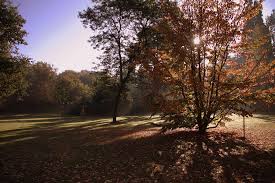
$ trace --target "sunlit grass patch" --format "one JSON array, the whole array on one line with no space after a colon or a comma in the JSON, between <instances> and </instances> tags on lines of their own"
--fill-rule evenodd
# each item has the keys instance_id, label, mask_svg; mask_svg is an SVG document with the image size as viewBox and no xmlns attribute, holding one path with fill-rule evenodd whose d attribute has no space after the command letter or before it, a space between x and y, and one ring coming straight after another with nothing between
<instances>
[{"instance_id":1,"label":"sunlit grass patch","mask_svg":"<svg viewBox=\"0 0 275 183\"><path fill-rule=\"evenodd\" d=\"M124 128L129 130L138 126L149 126L153 122L159 122L159 117L150 118L150 116L128 116L118 117L118 124L111 124L112 118L108 117L102 117L104 118L96 117L90 117L70 116L66 116L50 115L44 114L46 115L15 115L6 117L4 116L0 116L0 142L6 143L9 139L14 140L18 135L18 139L19 137L27 133L36 132L38 131L41 135L47 131L62 130L70 130L78 128L79 129L92 131L89 133L93 133L99 130L103 131L108 130ZM123 137L127 139L127 136Z\"/></svg>"},{"instance_id":2,"label":"sunlit grass patch","mask_svg":"<svg viewBox=\"0 0 275 183\"><path fill-rule=\"evenodd\" d=\"M18 142L31 140L37 138L35 137L22 137L24 138L19 138L7 141L6 141L1 142L0 140L0 147L2 145L15 143Z\"/></svg>"},{"instance_id":3,"label":"sunlit grass patch","mask_svg":"<svg viewBox=\"0 0 275 183\"><path fill-rule=\"evenodd\" d=\"M275 115L260 114L256 114L252 117L244 118L245 122L246 129L247 128L255 128L259 127L268 128L275 128ZM233 115L230 117L232 120L233 121L226 122L226 127L233 128L242 128L243 126L243 117L235 115Z\"/></svg>"}]
</instances>

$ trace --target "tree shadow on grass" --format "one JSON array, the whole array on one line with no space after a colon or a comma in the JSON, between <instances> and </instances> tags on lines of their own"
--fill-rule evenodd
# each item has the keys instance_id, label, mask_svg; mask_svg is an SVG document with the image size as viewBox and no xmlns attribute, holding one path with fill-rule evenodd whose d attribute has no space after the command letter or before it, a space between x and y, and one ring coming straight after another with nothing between
<instances>
[{"instance_id":1,"label":"tree shadow on grass","mask_svg":"<svg viewBox=\"0 0 275 183\"><path fill-rule=\"evenodd\" d=\"M17 136L17 138L27 138L26 140L18 141L0 146L0 177L3 182L97 182L193 182L272 182L275 178L274 172L275 168L275 150L265 151L254 146L249 143L233 136L233 134L227 133L209 132L207 136L199 136L196 132L190 131L181 131L164 134L160 134L158 128L153 128L143 121L141 124L133 126L128 124L111 127L96 128L90 123L72 127L62 128L56 125L48 126L39 130L30 130L24 131Z\"/></svg>"},{"instance_id":2,"label":"tree shadow on grass","mask_svg":"<svg viewBox=\"0 0 275 183\"><path fill-rule=\"evenodd\" d=\"M102 128L101 132L106 132L106 135L100 139L111 139L110 134L112 136L116 136L116 134L121 134L124 130L127 134L130 128L137 126L135 130L137 130L140 128L144 128L144 126L149 126L152 119L147 119L149 118L144 116L138 117L133 117L131 116L127 117L123 117L121 121L115 125L110 124L111 118L87 117L65 117L54 119L49 119L45 117L35 120L37 117L33 115L33 119L30 115L27 119L22 116L20 119L22 121L14 121L13 119L4 123L15 122L18 128L7 129L1 130L0 139L0 145L3 144L26 140L26 139L39 137L41 135L54 134L58 134L53 138L58 138L58 136L63 136L65 132L77 131L77 135L79 131L85 131L90 134L100 128ZM112 129L113 133L107 133ZM24 124L21 128L20 124ZM135 123L132 122L135 120ZM0 127L1 129L1 122Z\"/></svg>"}]
</instances>

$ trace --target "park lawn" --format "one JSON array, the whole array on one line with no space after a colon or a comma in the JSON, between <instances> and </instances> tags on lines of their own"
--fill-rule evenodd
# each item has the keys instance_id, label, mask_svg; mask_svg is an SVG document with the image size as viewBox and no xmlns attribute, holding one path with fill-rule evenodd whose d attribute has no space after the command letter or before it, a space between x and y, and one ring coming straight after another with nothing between
<instances>
[{"instance_id":1,"label":"park lawn","mask_svg":"<svg viewBox=\"0 0 275 183\"><path fill-rule=\"evenodd\" d=\"M205 136L200 136L192 130L177 130L163 134L152 123L161 122L158 117L149 118L149 116L127 116L119 118L120 124L110 125L111 118L62 116L51 114L40 114L38 115L18 115L0 116L0 182L272 182L275 178L275 115L256 115L252 118L246 119L246 140L242 139L242 118L233 115L233 121L229 122L223 127L212 130Z\"/></svg>"}]
</instances>

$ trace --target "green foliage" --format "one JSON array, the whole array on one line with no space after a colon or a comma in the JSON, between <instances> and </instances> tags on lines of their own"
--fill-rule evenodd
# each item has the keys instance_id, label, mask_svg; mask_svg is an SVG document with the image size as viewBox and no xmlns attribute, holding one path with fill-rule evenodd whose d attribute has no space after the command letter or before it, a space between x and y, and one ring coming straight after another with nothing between
<instances>
[{"instance_id":1,"label":"green foliage","mask_svg":"<svg viewBox=\"0 0 275 183\"><path fill-rule=\"evenodd\" d=\"M90 89L87 85L83 84L80 79L78 74L76 72L72 71L66 71L58 75L56 83L56 98L59 104L63 105L72 104L82 103L87 97L89 93Z\"/></svg>"},{"instance_id":2,"label":"green foliage","mask_svg":"<svg viewBox=\"0 0 275 183\"><path fill-rule=\"evenodd\" d=\"M14 57L12 58L7 60L7 59L0 61L0 104L5 99L10 96L16 94L17 96L21 96L24 95L28 84L26 80L27 68L28 63L29 65L29 59L24 57Z\"/></svg>"},{"instance_id":3,"label":"green foliage","mask_svg":"<svg viewBox=\"0 0 275 183\"><path fill-rule=\"evenodd\" d=\"M128 90L127 94L129 99L129 102L131 102L131 109L130 113L133 114L147 114L151 113L154 109L153 108L151 99L154 98L151 96L152 92L152 83L150 79L144 75L139 71L137 72L135 72L132 77L128 84Z\"/></svg>"},{"instance_id":4,"label":"green foliage","mask_svg":"<svg viewBox=\"0 0 275 183\"><path fill-rule=\"evenodd\" d=\"M25 21L22 17L18 12L17 8L13 6L9 0L0 0L0 101L2 102L7 97L16 93L23 93L26 87L26 83L24 79L26 72L25 68L28 62L29 62L27 58L18 55L17 50L17 46L21 44L26 44L24 37L26 35L26 31L23 28Z\"/></svg>"},{"instance_id":5,"label":"green foliage","mask_svg":"<svg viewBox=\"0 0 275 183\"><path fill-rule=\"evenodd\" d=\"M41 105L46 104L54 104L55 102L54 94L55 88L54 88L57 76L56 71L52 66L44 62L37 62L37 63L30 65L28 71L27 80L29 84L29 86L27 92L28 96L24 98L29 103Z\"/></svg>"},{"instance_id":6,"label":"green foliage","mask_svg":"<svg viewBox=\"0 0 275 183\"><path fill-rule=\"evenodd\" d=\"M3 59L3 57L10 57L12 52L13 54L16 50L18 45L22 44L26 44L24 37L26 35L26 31L23 28L25 21L22 17L18 12L17 8L13 6L11 2L8 0L0 0L0 59Z\"/></svg>"},{"instance_id":7,"label":"green foliage","mask_svg":"<svg viewBox=\"0 0 275 183\"><path fill-rule=\"evenodd\" d=\"M96 79L94 85L95 86L94 91L90 97L91 97L88 105L90 112L90 113L103 115L110 114L112 111L114 103L114 97L116 93L116 83L115 79L111 77L106 73L102 72L97 72L99 73L95 73L96 77Z\"/></svg>"}]
</instances>

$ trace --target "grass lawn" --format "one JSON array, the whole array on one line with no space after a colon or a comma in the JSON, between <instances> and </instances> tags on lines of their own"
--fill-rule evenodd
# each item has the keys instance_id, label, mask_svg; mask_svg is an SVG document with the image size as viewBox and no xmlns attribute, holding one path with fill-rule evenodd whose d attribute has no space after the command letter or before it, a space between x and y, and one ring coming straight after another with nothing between
<instances>
[{"instance_id":1,"label":"grass lawn","mask_svg":"<svg viewBox=\"0 0 275 183\"><path fill-rule=\"evenodd\" d=\"M275 182L275 115L256 115L252 118L246 119L246 140L242 139L242 118L233 115L233 121L227 123L225 127L221 127L208 132L207 136L198 136L195 131L185 130L177 130L161 134L158 127L152 126L151 123L160 121L158 117L149 119L149 116L137 116L121 117L119 125L110 125L111 118L71 117L61 117L57 115L18 115L0 116L0 182L74 182L107 182L121 183L126 182L243 182Z\"/></svg>"}]
</instances>

